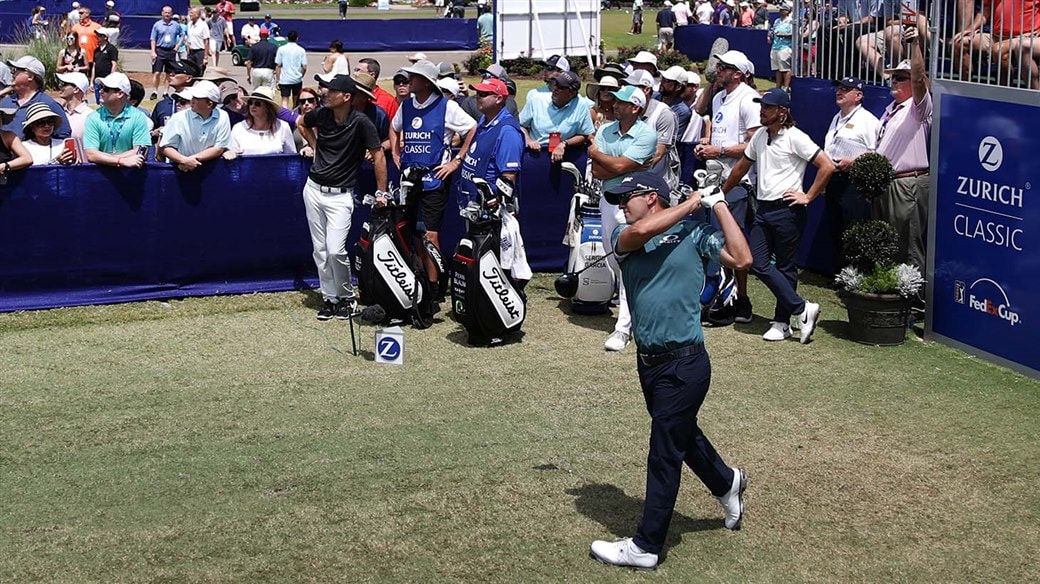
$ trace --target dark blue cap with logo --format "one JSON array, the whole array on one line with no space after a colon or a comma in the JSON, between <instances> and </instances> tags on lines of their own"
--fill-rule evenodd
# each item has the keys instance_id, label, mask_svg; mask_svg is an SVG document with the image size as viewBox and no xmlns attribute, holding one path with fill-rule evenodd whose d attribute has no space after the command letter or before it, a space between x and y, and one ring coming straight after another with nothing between
<instances>
[{"instance_id":1,"label":"dark blue cap with logo","mask_svg":"<svg viewBox=\"0 0 1040 584\"><path fill-rule=\"evenodd\" d=\"M856 89L862 91L864 86L863 82L858 78L849 76L832 82L835 87L844 87L850 89Z\"/></svg>"},{"instance_id":2,"label":"dark blue cap with logo","mask_svg":"<svg viewBox=\"0 0 1040 584\"><path fill-rule=\"evenodd\" d=\"M631 174L623 178L620 183L605 190L604 196L608 203L615 205L619 203L620 195L631 192L640 191L655 191L659 195L658 199L664 207L669 205L671 189L662 178L651 172L644 171Z\"/></svg>"},{"instance_id":3,"label":"dark blue cap with logo","mask_svg":"<svg viewBox=\"0 0 1040 584\"><path fill-rule=\"evenodd\" d=\"M760 97L752 99L755 102L767 105L778 106L790 108L791 102L789 94L781 88L775 88L775 87L768 90Z\"/></svg>"}]
</instances>

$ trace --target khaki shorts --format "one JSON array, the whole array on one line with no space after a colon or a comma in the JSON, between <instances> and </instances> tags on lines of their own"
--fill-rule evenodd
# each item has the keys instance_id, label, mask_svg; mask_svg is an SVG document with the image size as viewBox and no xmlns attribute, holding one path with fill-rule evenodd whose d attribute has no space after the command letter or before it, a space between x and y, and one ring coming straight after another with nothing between
<instances>
[{"instance_id":1,"label":"khaki shorts","mask_svg":"<svg viewBox=\"0 0 1040 584\"><path fill-rule=\"evenodd\" d=\"M669 27L664 28L660 28L658 31L658 36L660 41L665 43L672 44L674 39L674 29Z\"/></svg>"}]
</instances>

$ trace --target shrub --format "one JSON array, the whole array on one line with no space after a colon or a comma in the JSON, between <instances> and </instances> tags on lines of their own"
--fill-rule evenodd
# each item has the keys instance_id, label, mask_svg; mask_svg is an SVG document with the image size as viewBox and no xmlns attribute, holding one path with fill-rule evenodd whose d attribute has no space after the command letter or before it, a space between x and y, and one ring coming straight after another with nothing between
<instances>
[{"instance_id":1,"label":"shrub","mask_svg":"<svg viewBox=\"0 0 1040 584\"><path fill-rule=\"evenodd\" d=\"M46 72L44 79L45 89L57 89L56 70L56 62L58 54L65 46L65 34L56 23L53 21L41 38L34 38L30 30L25 25L19 25L16 29L14 35L14 44L24 46L25 50L16 56L9 57L12 61L23 55L29 55L35 57L43 63Z\"/></svg>"},{"instance_id":2,"label":"shrub","mask_svg":"<svg viewBox=\"0 0 1040 584\"><path fill-rule=\"evenodd\" d=\"M649 51L657 57L659 70L664 70L670 67L678 65L685 69L689 69L692 65L692 61L683 54L675 50L663 51L653 48L638 45L630 47L618 47L616 62L622 63L635 56L638 52L645 51Z\"/></svg>"},{"instance_id":3,"label":"shrub","mask_svg":"<svg viewBox=\"0 0 1040 584\"><path fill-rule=\"evenodd\" d=\"M371 3L370 0L349 0L349 7L367 7Z\"/></svg>"},{"instance_id":4,"label":"shrub","mask_svg":"<svg viewBox=\"0 0 1040 584\"><path fill-rule=\"evenodd\" d=\"M481 69L485 69L492 64L492 52L490 43L485 41L481 43L480 48L469 55L461 64L464 69L471 75L477 75Z\"/></svg>"},{"instance_id":5,"label":"shrub","mask_svg":"<svg viewBox=\"0 0 1040 584\"><path fill-rule=\"evenodd\" d=\"M854 161L849 170L849 177L854 187L865 196L869 198L877 197L885 193L894 178L894 172L891 162L881 154L870 152L860 156Z\"/></svg>"},{"instance_id":6,"label":"shrub","mask_svg":"<svg viewBox=\"0 0 1040 584\"><path fill-rule=\"evenodd\" d=\"M863 272L872 272L875 266L889 266L893 264L898 251L896 230L886 222L878 220L871 220L854 224L847 229L842 236L843 250L848 264Z\"/></svg>"}]
</instances>

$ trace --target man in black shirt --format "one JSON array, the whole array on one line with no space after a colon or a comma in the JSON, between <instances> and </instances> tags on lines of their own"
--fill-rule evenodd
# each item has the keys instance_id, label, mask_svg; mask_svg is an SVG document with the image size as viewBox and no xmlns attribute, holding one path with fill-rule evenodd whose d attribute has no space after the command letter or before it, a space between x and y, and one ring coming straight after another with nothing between
<instances>
[{"instance_id":1,"label":"man in black shirt","mask_svg":"<svg viewBox=\"0 0 1040 584\"><path fill-rule=\"evenodd\" d=\"M660 9L656 17L656 21L658 28L658 35L659 39L658 48L661 50L672 50L674 41L674 29L676 25L676 18L670 7L666 5Z\"/></svg>"},{"instance_id":2,"label":"man in black shirt","mask_svg":"<svg viewBox=\"0 0 1040 584\"><path fill-rule=\"evenodd\" d=\"M94 56L93 67L91 71L91 79L94 89L96 103L100 103L100 80L117 70L118 53L118 49L108 41L112 30L107 28L100 28L95 31L99 43L95 51Z\"/></svg>"},{"instance_id":3,"label":"man in black shirt","mask_svg":"<svg viewBox=\"0 0 1040 584\"><path fill-rule=\"evenodd\" d=\"M377 190L384 193L387 187L386 160L375 125L361 112L353 108L355 94L360 92L354 80L345 75L337 75L327 82L316 75L319 85L327 91L323 107L308 113L296 123L315 158L303 191L303 197L314 250L313 255L318 271L323 304L317 315L318 320L346 319L355 311L357 304L355 292L351 284L349 257L346 242L351 223L355 190L361 165L368 153L371 158Z\"/></svg>"},{"instance_id":4,"label":"man in black shirt","mask_svg":"<svg viewBox=\"0 0 1040 584\"><path fill-rule=\"evenodd\" d=\"M264 85L275 89L274 72L276 64L276 55L278 47L269 42L269 30L261 27L260 34L260 41L250 46L246 64L247 82L252 84L253 89Z\"/></svg>"}]
</instances>

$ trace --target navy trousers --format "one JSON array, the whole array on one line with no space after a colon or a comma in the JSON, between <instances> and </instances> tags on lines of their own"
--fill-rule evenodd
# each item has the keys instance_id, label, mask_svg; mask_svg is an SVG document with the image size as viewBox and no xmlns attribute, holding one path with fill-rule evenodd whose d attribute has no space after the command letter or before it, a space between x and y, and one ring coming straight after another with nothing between
<instances>
[{"instance_id":1,"label":"navy trousers","mask_svg":"<svg viewBox=\"0 0 1040 584\"><path fill-rule=\"evenodd\" d=\"M751 271L765 284L777 299L773 321L788 323L792 315L803 313L805 302L796 292L798 276L795 258L801 234L806 223L806 208L800 205L792 207L783 201L758 201L758 209L748 237L753 259Z\"/></svg>"},{"instance_id":2,"label":"navy trousers","mask_svg":"<svg viewBox=\"0 0 1040 584\"><path fill-rule=\"evenodd\" d=\"M854 188L846 173L834 173L827 185L825 201L834 247L834 272L836 273L845 265L842 247L842 235L847 228L856 223L871 219L871 205L861 193Z\"/></svg>"},{"instance_id":3,"label":"navy trousers","mask_svg":"<svg viewBox=\"0 0 1040 584\"><path fill-rule=\"evenodd\" d=\"M659 554L662 550L673 513L682 474L682 465L684 461L716 497L724 495L731 489L734 471L728 467L696 423L698 412L710 386L711 368L707 353L702 349L698 353L653 366L645 366L639 362L637 368L647 409L651 417L651 430L647 463L646 494L643 515L633 542L647 552Z\"/></svg>"}]
</instances>

